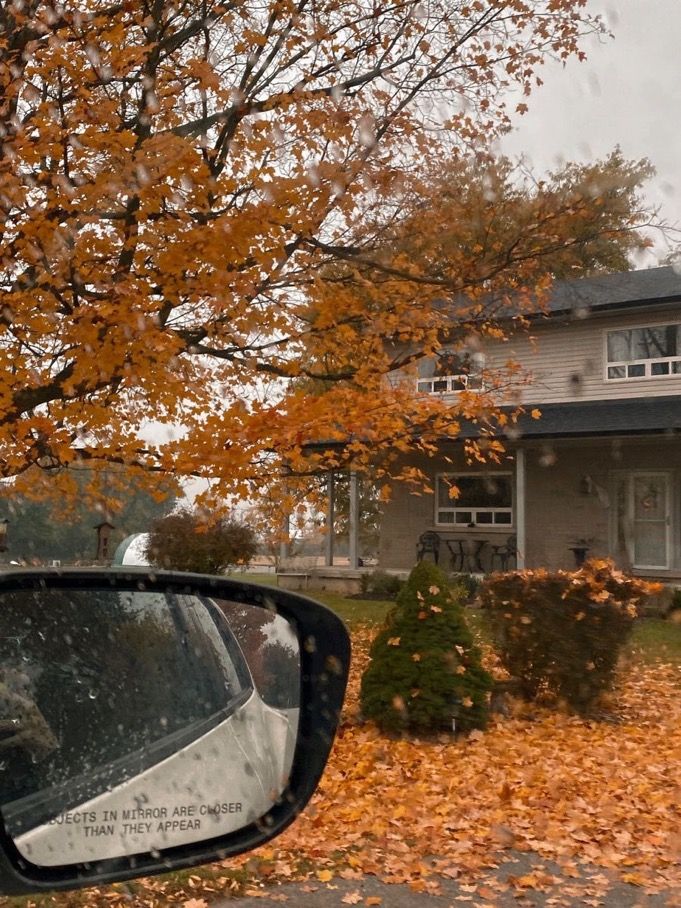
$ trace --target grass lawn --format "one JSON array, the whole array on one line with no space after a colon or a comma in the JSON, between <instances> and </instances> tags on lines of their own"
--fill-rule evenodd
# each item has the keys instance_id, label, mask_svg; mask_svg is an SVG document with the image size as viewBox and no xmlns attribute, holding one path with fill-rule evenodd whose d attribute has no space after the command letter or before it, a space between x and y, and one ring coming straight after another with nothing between
<instances>
[{"instance_id":1,"label":"grass lawn","mask_svg":"<svg viewBox=\"0 0 681 908\"><path fill-rule=\"evenodd\" d=\"M638 621L635 625L629 647L632 654L648 662L660 661L681 664L681 621L648 618ZM381 625L394 602L349 599L339 594L320 590L310 590L307 595L325 604L342 617L351 628L362 624ZM488 638L484 617L479 611L471 609L466 615L472 630L483 640ZM277 577L271 574L233 574L234 578L265 585L276 586Z\"/></svg>"},{"instance_id":2,"label":"grass lawn","mask_svg":"<svg viewBox=\"0 0 681 908\"><path fill-rule=\"evenodd\" d=\"M340 594L326 591L312 590L300 592L326 605L339 615L351 628L360 624L381 625L394 602L359 600L349 599ZM264 574L234 573L231 578L269 586L277 586L277 576L270 574Z\"/></svg>"},{"instance_id":3,"label":"grass lawn","mask_svg":"<svg viewBox=\"0 0 681 908\"><path fill-rule=\"evenodd\" d=\"M657 661L681 664L681 622L677 621L648 618L640 620L635 625L630 645L631 653L649 662Z\"/></svg>"},{"instance_id":4,"label":"grass lawn","mask_svg":"<svg viewBox=\"0 0 681 908\"><path fill-rule=\"evenodd\" d=\"M395 603L390 601L377 601L348 599L338 594L325 591L310 591L310 596L326 605L339 615L351 628L361 624L370 625L382 625L388 612L394 607Z\"/></svg>"}]
</instances>

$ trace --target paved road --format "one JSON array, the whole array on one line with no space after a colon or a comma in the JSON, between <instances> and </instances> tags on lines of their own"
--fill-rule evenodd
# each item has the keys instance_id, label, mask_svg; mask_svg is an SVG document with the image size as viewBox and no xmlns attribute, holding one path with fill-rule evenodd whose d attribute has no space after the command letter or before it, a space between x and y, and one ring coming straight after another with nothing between
<instances>
[{"instance_id":1,"label":"paved road","mask_svg":"<svg viewBox=\"0 0 681 908\"><path fill-rule=\"evenodd\" d=\"M681 886L667 887L662 891L653 893L644 886L623 882L621 876L590 865L578 865L578 876L568 875L557 865L531 854L507 852L501 859L499 866L485 875L485 882L475 884L442 879L440 895L415 891L408 885L384 884L372 876L350 881L336 878L328 885L314 880L307 883L290 883L262 888L262 897L249 896L215 903L211 908L241 908L289 903L296 908L341 908L345 905L354 904L361 908L374 905L384 908L463 908L467 905L494 908L574 908L581 905L596 908L681 908ZM533 877L541 881L541 891L527 886Z\"/></svg>"}]
</instances>

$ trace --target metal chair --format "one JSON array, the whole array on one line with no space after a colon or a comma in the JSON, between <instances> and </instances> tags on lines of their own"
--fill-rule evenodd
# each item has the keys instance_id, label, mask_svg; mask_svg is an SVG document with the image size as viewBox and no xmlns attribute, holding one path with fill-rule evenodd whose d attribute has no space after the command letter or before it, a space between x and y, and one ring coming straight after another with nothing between
<instances>
[{"instance_id":1,"label":"metal chair","mask_svg":"<svg viewBox=\"0 0 681 908\"><path fill-rule=\"evenodd\" d=\"M439 561L439 555L441 539L438 533L434 531L426 531L420 535L417 544L417 562L421 562L426 554L431 554L436 565Z\"/></svg>"},{"instance_id":2,"label":"metal chair","mask_svg":"<svg viewBox=\"0 0 681 908\"><path fill-rule=\"evenodd\" d=\"M505 572L508 568L511 558L517 562L517 539L515 535L509 536L504 544L492 545L492 553L490 559L490 565L493 571L495 559L499 560L500 571Z\"/></svg>"}]
</instances>

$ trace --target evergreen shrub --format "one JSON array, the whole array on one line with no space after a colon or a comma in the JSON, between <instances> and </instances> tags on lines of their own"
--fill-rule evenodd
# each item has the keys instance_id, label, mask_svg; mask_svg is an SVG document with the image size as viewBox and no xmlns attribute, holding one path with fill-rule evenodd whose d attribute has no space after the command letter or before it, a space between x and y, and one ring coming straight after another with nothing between
<instances>
[{"instance_id":1,"label":"evergreen shrub","mask_svg":"<svg viewBox=\"0 0 681 908\"><path fill-rule=\"evenodd\" d=\"M620 651L630 635L639 602L659 590L659 586L625 575L608 560L592 559L575 572L530 570L493 575L485 581L480 591L481 605L488 611L493 638L502 664L512 677L518 680L519 693L527 699L533 699L542 693L552 695L580 714L587 714L596 704L602 693L613 688Z\"/></svg>"},{"instance_id":2,"label":"evergreen shrub","mask_svg":"<svg viewBox=\"0 0 681 908\"><path fill-rule=\"evenodd\" d=\"M481 580L473 574L469 573L456 573L451 578L450 583L462 587L465 592L466 599L470 601L475 599L481 584Z\"/></svg>"},{"instance_id":3,"label":"evergreen shrub","mask_svg":"<svg viewBox=\"0 0 681 908\"><path fill-rule=\"evenodd\" d=\"M466 623L462 603L466 595L460 587L449 588L445 575L432 563L423 561L414 568L383 628L373 643L370 663L361 680L361 708L364 716L374 720L383 731L394 732L431 733L446 730L467 731L485 726L488 718L488 704L492 683L491 676L482 668L480 652Z\"/></svg>"}]
</instances>

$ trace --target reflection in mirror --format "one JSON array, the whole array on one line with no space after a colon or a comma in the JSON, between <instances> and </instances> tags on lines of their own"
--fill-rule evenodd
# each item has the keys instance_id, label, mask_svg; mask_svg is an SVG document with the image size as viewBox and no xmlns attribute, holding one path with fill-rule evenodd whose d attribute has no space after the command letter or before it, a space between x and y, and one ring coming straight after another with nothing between
<instances>
[{"instance_id":1,"label":"reflection in mirror","mask_svg":"<svg viewBox=\"0 0 681 908\"><path fill-rule=\"evenodd\" d=\"M22 857L39 866L52 866L156 851L232 832L262 817L283 793L291 767L298 728L300 669L298 639L287 621L270 609L195 594L108 589L92 590L45 589L4 592L0 606L0 804L5 825Z\"/></svg>"}]
</instances>

